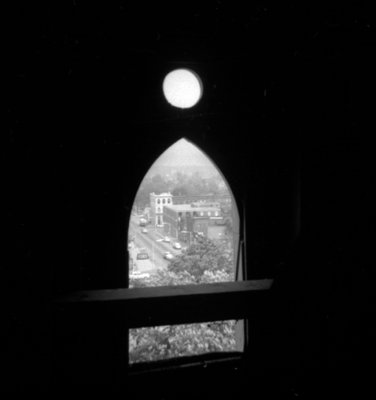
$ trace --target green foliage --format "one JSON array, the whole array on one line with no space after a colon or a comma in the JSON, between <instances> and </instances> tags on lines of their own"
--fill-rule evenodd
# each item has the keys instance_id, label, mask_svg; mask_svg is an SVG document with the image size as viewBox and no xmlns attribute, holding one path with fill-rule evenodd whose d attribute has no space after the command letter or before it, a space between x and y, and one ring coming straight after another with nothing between
<instances>
[{"instance_id":1,"label":"green foliage","mask_svg":"<svg viewBox=\"0 0 376 400\"><path fill-rule=\"evenodd\" d=\"M169 271L176 273L187 272L194 277L196 283L200 283L204 274L209 272L213 274L220 271L229 275L229 279L224 280L233 280L233 249L222 242L217 242L217 243L202 236L199 236L194 244L189 247L186 252L171 262L168 267Z\"/></svg>"},{"instance_id":2,"label":"green foliage","mask_svg":"<svg viewBox=\"0 0 376 400\"><path fill-rule=\"evenodd\" d=\"M150 201L150 193L154 193L159 194L164 192L168 192L170 189L170 185L161 174L157 174L150 177L146 177L141 184L137 193L135 201L138 207L143 208L149 205Z\"/></svg>"},{"instance_id":3,"label":"green foliage","mask_svg":"<svg viewBox=\"0 0 376 400\"><path fill-rule=\"evenodd\" d=\"M236 321L221 321L217 322L190 324L133 329L129 331L129 359L130 363L159 360L163 359L221 351L236 351L235 328ZM234 277L232 261L232 248L221 242L216 243L204 237L200 237L194 244L169 264L168 269L160 269L156 273L141 279L132 279L129 286L133 287L168 286L232 281Z\"/></svg>"},{"instance_id":4,"label":"green foliage","mask_svg":"<svg viewBox=\"0 0 376 400\"><path fill-rule=\"evenodd\" d=\"M132 363L165 359L184 356L201 354L210 352L233 351L236 349L235 335L235 320L218 322L190 324L132 329L129 334L129 362Z\"/></svg>"},{"instance_id":5,"label":"green foliage","mask_svg":"<svg viewBox=\"0 0 376 400\"><path fill-rule=\"evenodd\" d=\"M178 274L169 271L165 269L159 269L153 274L148 277L142 278L143 279L134 278L130 280L130 287L146 287L169 286L184 285L197 283L192 275L184 271Z\"/></svg>"}]
</instances>

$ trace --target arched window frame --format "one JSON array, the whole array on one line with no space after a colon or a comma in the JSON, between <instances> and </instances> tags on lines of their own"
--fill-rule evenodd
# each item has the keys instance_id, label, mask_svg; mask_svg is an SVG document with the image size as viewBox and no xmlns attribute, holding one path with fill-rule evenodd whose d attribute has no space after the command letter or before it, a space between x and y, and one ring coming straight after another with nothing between
<instances>
[{"instance_id":1,"label":"arched window frame","mask_svg":"<svg viewBox=\"0 0 376 400\"><path fill-rule=\"evenodd\" d=\"M121 333L119 340L122 345L118 348L122 353L121 369L125 375L134 373L145 368L151 368L160 362L156 361L146 365L135 365L129 366L127 362L128 340L127 330L132 328L214 321L232 319L244 319L248 321L257 319L259 310L264 308L265 298L272 284L273 279L263 279L259 280L246 280L231 282L223 282L216 284L207 284L166 287L126 288L82 291L61 299L65 304L78 303L93 304L115 310L121 310L121 320L118 324L118 328ZM208 358L213 359L209 353L202 356L191 356L178 361L178 363L199 363ZM243 355L236 354L237 358L247 357L249 350L250 336L247 328ZM244 210L238 208L241 215L239 219L241 236L244 240ZM226 353L214 355L214 360L222 361L234 357L233 353L228 355ZM245 263L245 253L242 242L238 248L242 249L241 260ZM126 263L125 269L130 266Z\"/></svg>"},{"instance_id":2,"label":"arched window frame","mask_svg":"<svg viewBox=\"0 0 376 400\"><path fill-rule=\"evenodd\" d=\"M226 287L225 291L230 297L233 289L241 296L251 293L256 296L260 293L263 293L269 289L273 280L267 279L256 281L246 281L246 272L244 268L246 263L245 259L244 238L244 222L243 218L240 214L236 199L232 193L232 198L236 205L235 208L238 215L237 221L238 225L239 235L236 239L234 245L234 253L237 252L235 270L235 282L226 282L220 283ZM248 322L245 318L234 318L240 320L244 320L244 337L241 338L244 351L242 354L246 353L249 341L249 337L247 333L246 334ZM195 285L202 288L204 292L209 296L216 285L211 284L205 284ZM186 292L187 296L191 296L191 290L196 291L201 289L194 288L190 285L180 286L183 293ZM196 315L191 322L188 318L184 317L184 323L195 322L208 322L206 318L202 319ZM167 287L160 289L151 287L143 289L151 289L152 293L156 289L156 292L161 292L167 296L170 291ZM153 326L150 322L149 324L129 326L131 328ZM137 363L130 366L130 370L138 370L140 367ZM175 321L181 321L176 314L177 319L172 320L167 324L183 323ZM208 212L200 213L203 216L208 216ZM231 318L217 318L216 320L233 319ZM228 356L224 352L219 358ZM209 319L214 321L214 312L212 311L213 317ZM161 361L153 361L151 364L159 363ZM192 356L188 358L196 358L201 356ZM214 164L221 174L220 168ZM198 145L197 147L206 154ZM231 184L227 182L228 185L231 189ZM210 357L210 352L206 355ZM242 310L238 309L235 313ZM161 322L156 325L162 325ZM170 360L164 360L162 362L168 361Z\"/></svg>"}]
</instances>

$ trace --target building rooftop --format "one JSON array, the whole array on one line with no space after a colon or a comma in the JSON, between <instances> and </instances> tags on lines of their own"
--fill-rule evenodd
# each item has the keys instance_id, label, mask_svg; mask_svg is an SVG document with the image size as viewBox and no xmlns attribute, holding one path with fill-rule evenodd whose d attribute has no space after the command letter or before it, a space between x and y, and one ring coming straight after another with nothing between
<instances>
[{"instance_id":1,"label":"building rooftop","mask_svg":"<svg viewBox=\"0 0 376 400\"><path fill-rule=\"evenodd\" d=\"M204 211L219 211L220 209L219 207L211 206L193 206L190 204L181 204L177 205L165 205L165 208L169 208L175 211L180 212L190 212L199 211L197 212Z\"/></svg>"},{"instance_id":2,"label":"building rooftop","mask_svg":"<svg viewBox=\"0 0 376 400\"><path fill-rule=\"evenodd\" d=\"M167 197L165 196L172 197L172 194L170 192L166 192L158 194L157 194L153 192L151 193L150 194L150 195L155 196L159 196L163 197L161 196Z\"/></svg>"}]
</instances>

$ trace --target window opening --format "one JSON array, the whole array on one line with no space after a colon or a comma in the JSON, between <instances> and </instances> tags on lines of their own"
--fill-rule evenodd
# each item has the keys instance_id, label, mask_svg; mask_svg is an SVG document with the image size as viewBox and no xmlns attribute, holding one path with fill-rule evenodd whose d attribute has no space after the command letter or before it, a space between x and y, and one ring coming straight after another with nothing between
<instances>
[{"instance_id":1,"label":"window opening","mask_svg":"<svg viewBox=\"0 0 376 400\"><path fill-rule=\"evenodd\" d=\"M236 321L232 320L220 321L192 324L170 325L135 329L131 330L129 342L129 352L130 356L129 360L130 364L142 362L164 360L168 358L173 358L203 354L210 352L233 352L236 347L236 338L234 334Z\"/></svg>"},{"instance_id":2,"label":"window opening","mask_svg":"<svg viewBox=\"0 0 376 400\"><path fill-rule=\"evenodd\" d=\"M193 144L185 139L181 139L170 147L156 160L142 181L135 198L133 210L141 210L142 218L132 211L128 232L129 276L129 287L144 287L212 283L238 280L242 278L241 267L239 228L239 214L231 191L221 172L207 156ZM242 351L243 341L241 331L244 322L231 320L218 322L129 329L129 363L158 360L216 351ZM157 207L163 201L164 207Z\"/></svg>"}]
</instances>

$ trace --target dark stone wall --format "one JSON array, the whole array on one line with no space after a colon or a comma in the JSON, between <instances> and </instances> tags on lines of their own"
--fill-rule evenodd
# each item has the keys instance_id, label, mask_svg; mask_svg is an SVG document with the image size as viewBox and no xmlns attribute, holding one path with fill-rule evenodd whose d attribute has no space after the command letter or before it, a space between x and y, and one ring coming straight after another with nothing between
<instances>
[{"instance_id":1,"label":"dark stone wall","mask_svg":"<svg viewBox=\"0 0 376 400\"><path fill-rule=\"evenodd\" d=\"M97 8L75 1L64 6L31 4L12 9L6 54L7 131L4 136L5 212L8 223L2 277L5 298L4 389L54 389L66 381L110 383L122 362L115 357L119 345L112 337L113 318L103 313L84 320L55 321L52 306L55 295L81 289L116 288L127 284L125 240L129 216L138 185L153 162L166 148L183 136L191 140L215 161L230 184L247 227L247 266L250 277L276 277L273 293L275 307L255 330L258 385L249 379L256 374L252 361L240 373L232 372L227 376L262 394L262 384L287 395L320 393L328 382L334 390L365 388L369 382L366 366L374 349L373 307L374 259L374 153L367 136L375 131L373 118L375 22L367 7L337 8L302 5L289 2L274 7L258 2L243 10L226 1L166 9L158 3L150 8L122 1L111 8ZM163 100L160 88L163 77L170 69L183 66L191 67L203 78L205 90L203 99L193 110L174 110ZM74 333L81 330L96 333L80 343ZM73 350L84 346L80 357Z\"/></svg>"}]
</instances>

